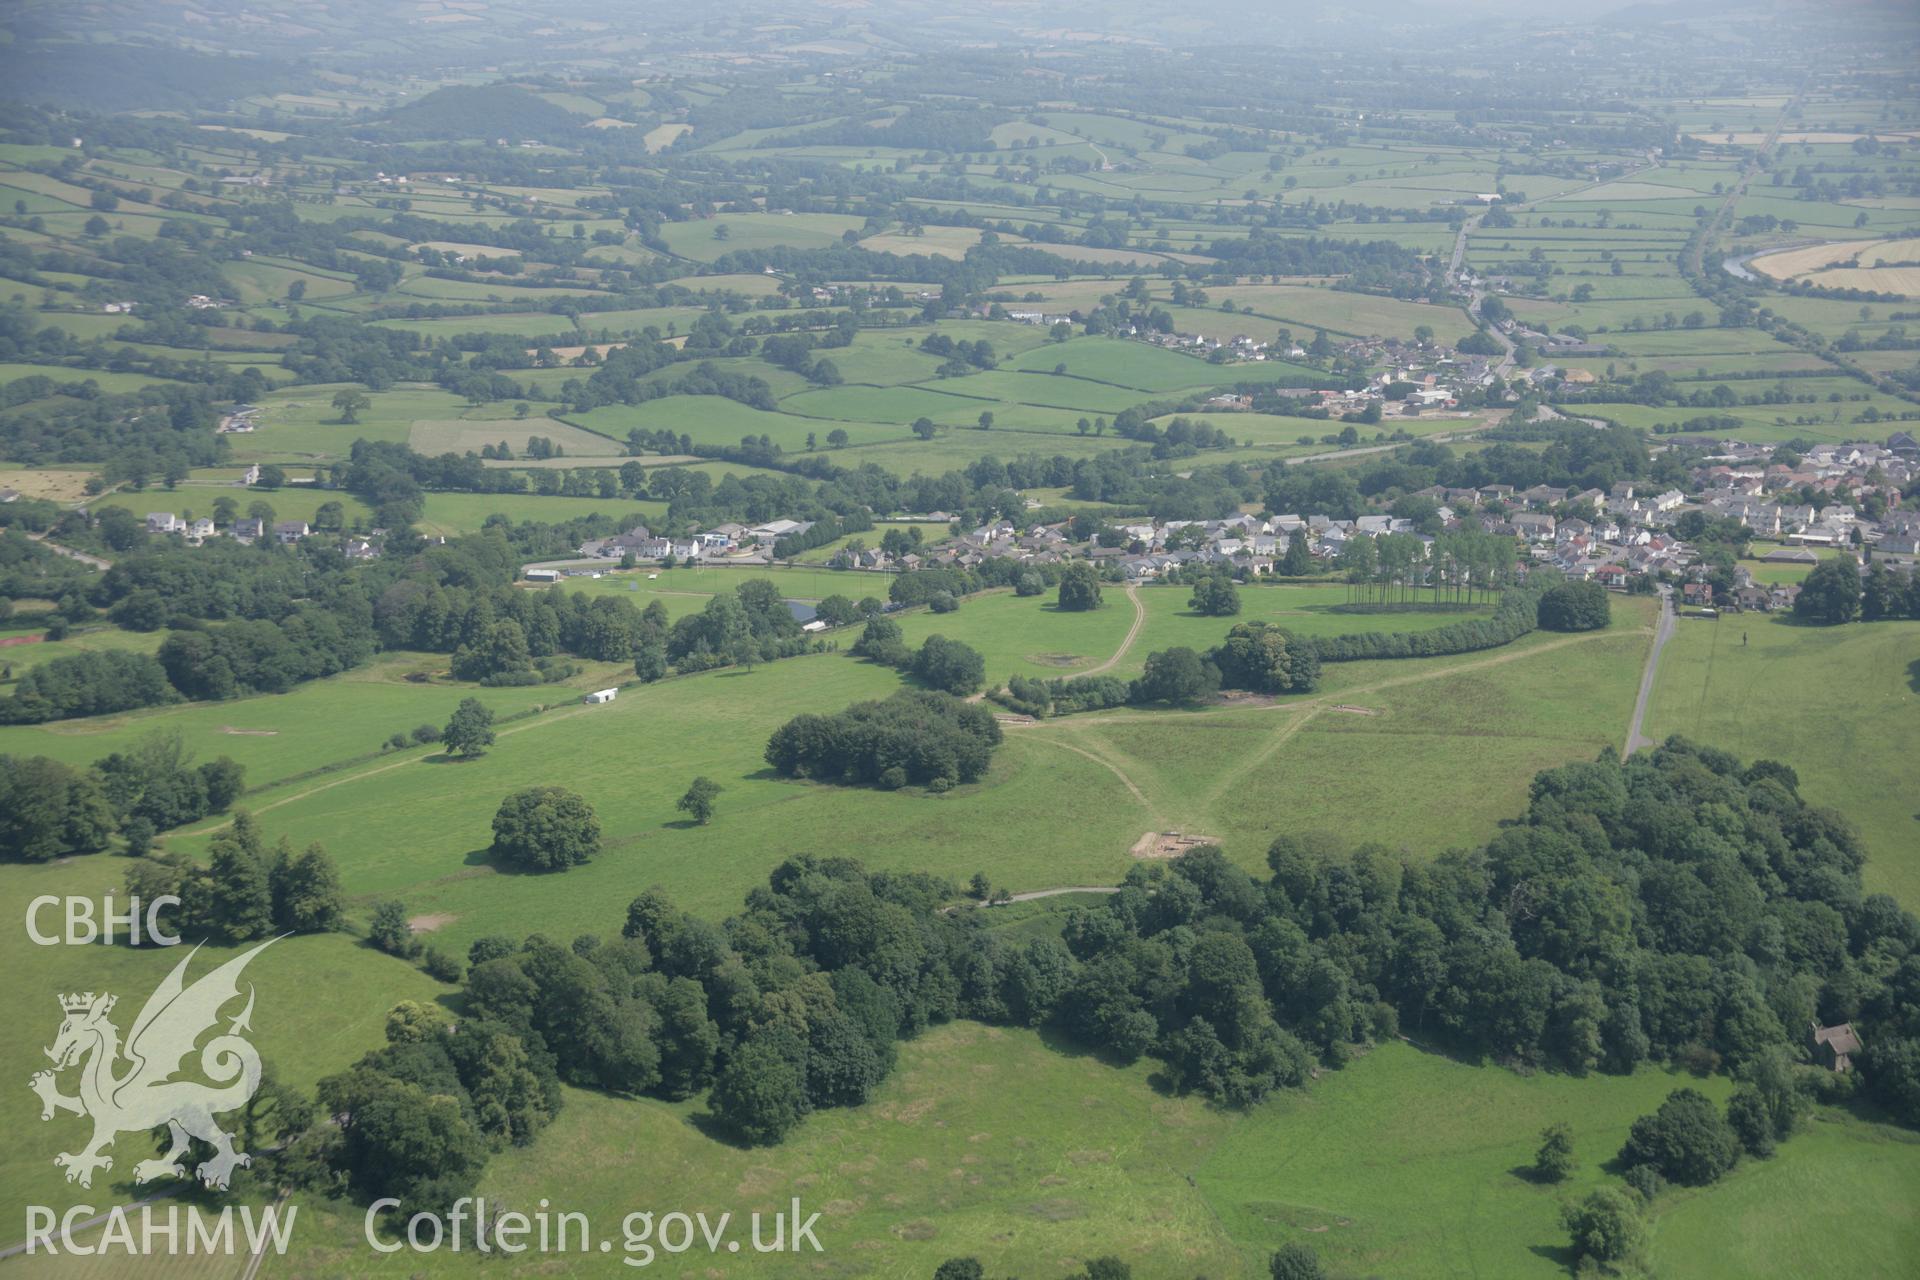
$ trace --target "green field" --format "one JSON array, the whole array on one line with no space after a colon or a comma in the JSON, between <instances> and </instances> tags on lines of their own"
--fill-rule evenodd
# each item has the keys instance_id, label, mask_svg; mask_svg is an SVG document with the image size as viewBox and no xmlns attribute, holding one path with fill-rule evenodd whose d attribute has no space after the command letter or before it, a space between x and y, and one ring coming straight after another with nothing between
<instances>
[{"instance_id":1,"label":"green field","mask_svg":"<svg viewBox=\"0 0 1920 1280\"><path fill-rule=\"evenodd\" d=\"M288 693L227 702L187 703L99 717L0 728L0 752L21 756L44 755L82 766L158 732L177 733L199 761L228 756L246 766L248 786L256 788L321 767L378 753L384 738L423 723L443 724L462 697L477 696L503 716L538 705L569 702L608 673L604 663L566 685L484 689L447 682L416 682L409 675L446 673L446 655L393 653L366 667L328 679L306 683ZM103 647L90 632L81 632L65 643L0 650L6 657L40 648L72 652ZM134 643L110 647L155 647L162 635L129 636Z\"/></svg>"},{"instance_id":2,"label":"green field","mask_svg":"<svg viewBox=\"0 0 1920 1280\"><path fill-rule=\"evenodd\" d=\"M1052 595L1020 598L1005 590L968 598L957 612L941 615L922 610L903 615L900 620L906 641L913 645L936 633L968 643L984 656L989 684L997 684L1014 675L1047 678L1070 675L1107 662L1126 638L1133 619L1133 611L1117 589L1108 587L1106 607L1088 612L1059 611ZM1136 663L1145 657L1143 651L1131 659Z\"/></svg>"},{"instance_id":3,"label":"green field","mask_svg":"<svg viewBox=\"0 0 1920 1280\"><path fill-rule=\"evenodd\" d=\"M0 363L0 386L28 377L45 377L58 384L93 382L101 393L113 394L136 391L143 387L159 385L174 385L171 380L142 374L48 364ZM110 317L120 323L125 323L124 317Z\"/></svg>"},{"instance_id":4,"label":"green field","mask_svg":"<svg viewBox=\"0 0 1920 1280\"><path fill-rule=\"evenodd\" d=\"M1527 782L1536 771L1621 746L1648 638L1629 613L1608 632L1572 637L1528 636L1501 650L1442 659L1341 663L1326 667L1319 693L1228 709L1182 714L1116 712L1067 717L1018 731L1016 738L1090 753L1131 786L1142 829L1177 829L1218 838L1241 865L1257 871L1267 844L1284 830L1319 829L1351 842L1377 841L1419 857L1488 839L1501 817L1524 808ZM1477 780L1472 788L1459 787L1457 749L1470 743Z\"/></svg>"},{"instance_id":5,"label":"green field","mask_svg":"<svg viewBox=\"0 0 1920 1280\"><path fill-rule=\"evenodd\" d=\"M440 419L414 420L405 441L418 453L434 456L446 453L476 453L484 447L506 442L517 457L524 456L528 440L536 436L549 440L569 457L593 460L618 459L626 455L625 444L543 417L520 418Z\"/></svg>"},{"instance_id":6,"label":"green field","mask_svg":"<svg viewBox=\"0 0 1920 1280\"><path fill-rule=\"evenodd\" d=\"M63 641L39 641L44 627L22 625L28 619L17 613L0 631L0 642L13 641L0 646L0 670L10 670L14 679L35 667L54 660L82 653L114 651L129 652L150 652L157 648L163 636L159 633L141 633L125 631L113 626L101 626L71 631ZM19 643L24 638L31 638L33 642Z\"/></svg>"},{"instance_id":7,"label":"green field","mask_svg":"<svg viewBox=\"0 0 1920 1280\"><path fill-rule=\"evenodd\" d=\"M172 512L183 517L213 517L213 505L220 497L232 498L243 516L253 502L264 501L273 509L276 521L304 520L311 522L319 505L337 501L344 509L348 523L369 518L372 513L353 495L306 485L269 490L229 483L197 483L190 479L172 491L156 487L141 491L115 491L89 504L95 509L111 506L123 507L141 516L156 512Z\"/></svg>"},{"instance_id":8,"label":"green field","mask_svg":"<svg viewBox=\"0 0 1920 1280\"><path fill-rule=\"evenodd\" d=\"M1235 622L1258 620L1277 623L1304 636L1330 636L1379 631L1394 632L1426 630L1491 613L1491 605L1455 612L1403 612L1365 613L1340 611L1349 593L1344 585L1259 585L1240 588L1241 614L1222 618L1199 615L1188 608L1192 588L1175 584L1142 587L1138 592L1149 618L1137 643L1133 661L1142 661L1148 652L1182 645L1201 651L1218 644ZM1112 594L1107 599L1124 607L1124 600Z\"/></svg>"},{"instance_id":9,"label":"green field","mask_svg":"<svg viewBox=\"0 0 1920 1280\"><path fill-rule=\"evenodd\" d=\"M698 220L668 224L663 236L672 252L699 261L712 261L725 254L779 246L814 248L836 243L845 231L858 231L863 223L861 218L829 214L774 215L773 214L729 214L705 221ZM727 229L724 238L716 234L720 227Z\"/></svg>"},{"instance_id":10,"label":"green field","mask_svg":"<svg viewBox=\"0 0 1920 1280\"><path fill-rule=\"evenodd\" d=\"M399 443L408 441L414 421L457 419L465 408L459 397L437 389L407 386L370 394L370 407L359 412L357 423L344 423L330 401L347 384L313 384L276 391L262 401L256 432L229 437L236 460L282 463L346 457L355 439Z\"/></svg>"},{"instance_id":11,"label":"green field","mask_svg":"<svg viewBox=\"0 0 1920 1280\"><path fill-rule=\"evenodd\" d=\"M422 751L351 765L316 783L292 783L249 798L273 830L324 831L355 892L401 895L415 912L449 914L453 942L506 928L566 930L580 896L618 896L658 881L699 911L721 913L783 856L819 846L824 829L865 850L874 864L940 871L962 879L978 868L1016 889L1117 880L1140 831L1182 825L1222 837L1236 857L1255 867L1280 815L1312 803L1318 824L1352 839L1377 838L1421 852L1485 837L1522 803L1526 781L1537 768L1589 756L1622 736L1645 639L1631 628L1617 635L1525 639L1495 654L1332 667L1325 693L1268 707L1073 717L1012 731L985 781L938 798L782 781L764 774L758 754L770 730L799 710L829 711L899 686L899 675L838 653L668 681L628 692L607 708L572 706L515 724L482 760L449 765ZM70 738L42 729L9 729L1 741L78 760L92 758L154 724L178 720L203 758L224 750L248 761L259 781L368 752L388 732L445 716L454 692L392 683L397 668L370 690L351 676L288 695L109 719L106 733ZM607 831L607 855L563 878L503 878L476 857L493 795L539 780L563 781L595 804ZM939 630L1017 659L1018 612L1045 609L1037 601L989 595L950 615L907 614L913 632ZM1127 625L1123 610L1059 617L1069 628L1045 652L1088 654ZM712 826L685 829L673 821L672 801L695 772L728 788ZM1465 795L1436 741L1457 739L1466 720L1490 782ZM658 757L625 746L663 723L707 726ZM852 575L780 573L774 579L792 594L840 587ZM369 700L349 725L313 724L338 702L329 687ZM1064 820L1028 837L1020 817L1038 805ZM678 591L724 578L724 570L662 576ZM535 688L490 694L516 705L556 700ZM228 728L275 731L272 737L233 735ZM1337 710L1352 703L1378 712L1370 717ZM618 591L617 578L591 585Z\"/></svg>"}]
</instances>

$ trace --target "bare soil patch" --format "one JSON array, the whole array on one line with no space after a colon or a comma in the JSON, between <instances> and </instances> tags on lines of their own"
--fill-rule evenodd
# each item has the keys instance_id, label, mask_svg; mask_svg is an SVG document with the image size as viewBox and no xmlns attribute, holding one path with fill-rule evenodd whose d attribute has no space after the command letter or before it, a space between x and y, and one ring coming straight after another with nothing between
<instances>
[{"instance_id":1,"label":"bare soil patch","mask_svg":"<svg viewBox=\"0 0 1920 1280\"><path fill-rule=\"evenodd\" d=\"M417 935L435 932L453 922L458 917L452 913L431 913L411 917L408 922L411 932Z\"/></svg>"},{"instance_id":2,"label":"bare soil patch","mask_svg":"<svg viewBox=\"0 0 1920 1280\"><path fill-rule=\"evenodd\" d=\"M1194 848L1217 843L1215 838L1174 831L1147 831L1134 843L1128 852L1136 859L1164 860L1174 858Z\"/></svg>"},{"instance_id":3,"label":"bare soil patch","mask_svg":"<svg viewBox=\"0 0 1920 1280\"><path fill-rule=\"evenodd\" d=\"M627 346L627 342L612 342L587 345L580 345L549 348L555 357L567 361L576 359L589 350L593 350L599 357L604 357L611 351L621 349ZM536 354L537 348L528 348L526 353L530 356Z\"/></svg>"},{"instance_id":4,"label":"bare soil patch","mask_svg":"<svg viewBox=\"0 0 1920 1280\"><path fill-rule=\"evenodd\" d=\"M1026 654L1026 660L1037 665L1061 668L1072 668L1080 665L1090 659L1082 655L1059 653Z\"/></svg>"},{"instance_id":5,"label":"bare soil patch","mask_svg":"<svg viewBox=\"0 0 1920 1280\"><path fill-rule=\"evenodd\" d=\"M224 725L220 730L222 734L241 736L277 736L279 731L268 729L250 729Z\"/></svg>"},{"instance_id":6,"label":"bare soil patch","mask_svg":"<svg viewBox=\"0 0 1920 1280\"><path fill-rule=\"evenodd\" d=\"M1378 709L1355 705L1345 704L1334 704L1328 708L1332 711L1365 716L1377 716L1381 714Z\"/></svg>"}]
</instances>

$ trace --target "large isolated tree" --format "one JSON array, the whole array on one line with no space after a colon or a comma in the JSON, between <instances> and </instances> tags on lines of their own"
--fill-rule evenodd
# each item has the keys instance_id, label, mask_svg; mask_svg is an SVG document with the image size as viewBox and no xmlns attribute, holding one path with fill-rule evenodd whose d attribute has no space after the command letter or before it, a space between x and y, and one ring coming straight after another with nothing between
<instances>
[{"instance_id":1,"label":"large isolated tree","mask_svg":"<svg viewBox=\"0 0 1920 1280\"><path fill-rule=\"evenodd\" d=\"M1537 1151L1532 1168L1533 1175L1539 1182L1558 1183L1566 1180L1575 1169L1571 1127L1564 1122L1555 1122L1542 1131L1541 1144Z\"/></svg>"},{"instance_id":2,"label":"large isolated tree","mask_svg":"<svg viewBox=\"0 0 1920 1280\"><path fill-rule=\"evenodd\" d=\"M1084 561L1076 561L1069 565L1060 579L1058 595L1058 608L1069 611L1085 611L1099 608L1101 604L1101 584L1097 573L1091 564Z\"/></svg>"},{"instance_id":3,"label":"large isolated tree","mask_svg":"<svg viewBox=\"0 0 1920 1280\"><path fill-rule=\"evenodd\" d=\"M719 784L704 776L694 778L686 793L675 803L677 809L688 814L696 824L705 825L711 820L715 809L715 799L722 789Z\"/></svg>"},{"instance_id":4,"label":"large isolated tree","mask_svg":"<svg viewBox=\"0 0 1920 1280\"><path fill-rule=\"evenodd\" d=\"M600 850L601 828L590 804L578 794L557 786L537 786L512 793L503 800L493 820L492 855L526 871L561 871L591 859Z\"/></svg>"},{"instance_id":5,"label":"large isolated tree","mask_svg":"<svg viewBox=\"0 0 1920 1280\"><path fill-rule=\"evenodd\" d=\"M371 406L370 398L358 390L349 388L339 391L332 397L331 404L340 414L340 422L344 424L354 424L359 421L358 414Z\"/></svg>"},{"instance_id":6,"label":"large isolated tree","mask_svg":"<svg viewBox=\"0 0 1920 1280\"><path fill-rule=\"evenodd\" d=\"M466 757L481 756L496 741L493 727L494 715L490 708L476 699L470 697L462 700L443 731L442 738L450 754Z\"/></svg>"},{"instance_id":7,"label":"large isolated tree","mask_svg":"<svg viewBox=\"0 0 1920 1280\"><path fill-rule=\"evenodd\" d=\"M1231 575L1223 570L1204 575L1195 583L1189 602L1189 608L1203 615L1223 617L1237 615L1241 608L1239 593Z\"/></svg>"}]
</instances>

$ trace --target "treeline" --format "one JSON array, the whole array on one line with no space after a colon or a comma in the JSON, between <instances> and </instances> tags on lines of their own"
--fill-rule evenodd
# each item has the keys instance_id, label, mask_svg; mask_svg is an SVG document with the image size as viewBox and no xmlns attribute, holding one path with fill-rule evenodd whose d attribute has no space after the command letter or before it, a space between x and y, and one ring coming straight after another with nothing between
<instances>
[{"instance_id":1,"label":"treeline","mask_svg":"<svg viewBox=\"0 0 1920 1280\"><path fill-rule=\"evenodd\" d=\"M156 733L81 770L45 757L0 757L0 861L45 862L61 856L97 852L108 847L116 835L124 836L128 853L142 854L155 834L226 810L244 791L244 767L226 757L194 766L177 733Z\"/></svg>"},{"instance_id":2,"label":"treeline","mask_svg":"<svg viewBox=\"0 0 1920 1280\"><path fill-rule=\"evenodd\" d=\"M839 146L866 148L881 146L951 153L966 152L990 152L996 149L989 135L995 126L1012 118L1005 112L983 107L916 103L897 114L868 112L855 118L771 136L755 144L762 147Z\"/></svg>"},{"instance_id":3,"label":"treeline","mask_svg":"<svg viewBox=\"0 0 1920 1280\"><path fill-rule=\"evenodd\" d=\"M330 605L304 604L278 620L237 621L202 629L173 631L161 645L156 658L172 687L189 700L220 700L257 694L286 692L300 683L347 671L371 659L376 648L371 607L363 593L349 589L332 593Z\"/></svg>"},{"instance_id":4,"label":"treeline","mask_svg":"<svg viewBox=\"0 0 1920 1280\"><path fill-rule=\"evenodd\" d=\"M721 369L710 362L701 361L688 372L673 378L650 378L645 376L676 362L680 353L663 343L634 342L609 353L604 364L583 382L571 378L561 386L561 396L577 414L605 404L636 404L673 395L712 395L727 398L767 412L776 408L770 385L762 378ZM650 348L657 348L669 358L662 358Z\"/></svg>"},{"instance_id":5,"label":"treeline","mask_svg":"<svg viewBox=\"0 0 1920 1280\"><path fill-rule=\"evenodd\" d=\"M1315 637L1309 643L1323 663L1376 659L1434 657L1500 647L1516 640L1539 627L1541 602L1549 587L1543 582L1504 590L1491 616L1463 620L1433 629L1392 632L1371 632ZM1560 629L1586 629L1569 625Z\"/></svg>"},{"instance_id":6,"label":"treeline","mask_svg":"<svg viewBox=\"0 0 1920 1280\"><path fill-rule=\"evenodd\" d=\"M405 539L390 540L390 556L359 566L319 550L221 544L194 549L169 541L120 560L96 582L87 599L141 629L173 628L156 653L87 652L56 659L26 672L0 707L0 723L28 723L127 710L190 698L215 699L283 691L303 681L352 669L382 650L402 648L452 653L464 647L542 659L563 653L596 660L630 661L649 637L664 646L664 617L649 622L629 600L519 591L510 586L523 559L572 551L594 521L561 525L491 526L482 533L404 555ZM518 644L503 636L496 624L505 621L519 630Z\"/></svg>"},{"instance_id":7,"label":"treeline","mask_svg":"<svg viewBox=\"0 0 1920 1280\"><path fill-rule=\"evenodd\" d=\"M297 605L280 616L208 625L194 618L180 618L156 654L112 651L76 653L35 667L22 676L10 698L0 702L0 723L34 723L163 705L185 698L211 700L285 691L302 682L348 670L370 659L377 647L370 602L352 583L330 583L323 600Z\"/></svg>"},{"instance_id":8,"label":"treeline","mask_svg":"<svg viewBox=\"0 0 1920 1280\"><path fill-rule=\"evenodd\" d=\"M1896 569L1883 559L1872 559L1864 576L1852 555L1844 554L1821 561L1802 583L1792 606L1796 619L1823 625L1835 625L1859 620L1874 621L1920 618L1920 576L1911 569Z\"/></svg>"},{"instance_id":9,"label":"treeline","mask_svg":"<svg viewBox=\"0 0 1920 1280\"><path fill-rule=\"evenodd\" d=\"M228 440L214 433L213 389L202 385L154 384L124 394L106 394L84 381L77 387L63 380L24 388L37 394L34 402L24 403L0 415L0 457L42 465L53 463L104 462L110 478L159 477L170 473L184 479L190 468L217 465L226 459ZM264 388L230 388L236 394L259 395Z\"/></svg>"},{"instance_id":10,"label":"treeline","mask_svg":"<svg viewBox=\"0 0 1920 1280\"><path fill-rule=\"evenodd\" d=\"M113 651L80 652L35 666L21 676L9 698L0 701L0 724L29 724L74 717L106 714L179 701L161 664L149 654Z\"/></svg>"},{"instance_id":11,"label":"treeline","mask_svg":"<svg viewBox=\"0 0 1920 1280\"><path fill-rule=\"evenodd\" d=\"M1145 511L1159 520L1188 519L1219 519L1236 513L1241 503L1258 498L1259 490L1240 463L1230 462L1221 467L1198 467L1183 476L1159 467L1154 450L1138 447L1098 454L1071 464L1070 496L1079 500L1111 503Z\"/></svg>"},{"instance_id":12,"label":"treeline","mask_svg":"<svg viewBox=\"0 0 1920 1280\"><path fill-rule=\"evenodd\" d=\"M1349 277L1350 287L1382 290L1408 296L1424 293L1431 281L1421 255L1391 240L1356 241L1312 236L1282 236L1256 226L1246 237L1218 239L1201 251L1226 265L1235 274L1262 274L1282 276L1325 275Z\"/></svg>"},{"instance_id":13,"label":"treeline","mask_svg":"<svg viewBox=\"0 0 1920 1280\"><path fill-rule=\"evenodd\" d=\"M1150 404L1121 411L1112 422L1115 433L1148 446L1156 459L1186 457L1203 450L1232 448L1234 444L1232 437L1205 419L1192 420L1180 415L1172 418L1163 428L1150 420L1164 411L1163 406Z\"/></svg>"},{"instance_id":14,"label":"treeline","mask_svg":"<svg viewBox=\"0 0 1920 1280\"><path fill-rule=\"evenodd\" d=\"M1618 482L1643 479L1662 486L1686 485L1685 456L1672 452L1650 457L1642 434L1618 425L1599 430L1576 423L1549 427L1531 439L1550 441L1543 450L1503 441L1459 456L1446 446L1420 441L1353 468L1290 467L1281 462L1266 467L1263 478L1268 511L1349 519L1366 512L1368 501L1389 499L1434 486L1472 490L1502 483L1520 489L1541 485L1578 490L1608 490Z\"/></svg>"}]
</instances>

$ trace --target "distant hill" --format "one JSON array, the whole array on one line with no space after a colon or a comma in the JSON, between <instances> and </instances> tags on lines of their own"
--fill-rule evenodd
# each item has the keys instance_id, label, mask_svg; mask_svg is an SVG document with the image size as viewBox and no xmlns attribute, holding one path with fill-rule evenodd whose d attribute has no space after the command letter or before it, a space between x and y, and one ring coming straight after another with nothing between
<instances>
[{"instance_id":1,"label":"distant hill","mask_svg":"<svg viewBox=\"0 0 1920 1280\"><path fill-rule=\"evenodd\" d=\"M453 86L441 89L389 113L385 123L391 131L411 136L443 138L505 138L512 141L569 137L583 125L587 117L575 115L523 89L511 85L499 84L482 86Z\"/></svg>"},{"instance_id":2,"label":"distant hill","mask_svg":"<svg viewBox=\"0 0 1920 1280\"><path fill-rule=\"evenodd\" d=\"M116 43L89 44L58 39L24 39L6 47L0 58L5 97L109 112L136 109L221 108L231 99L304 87L308 76L298 68L269 59L229 57L179 49Z\"/></svg>"}]
</instances>

